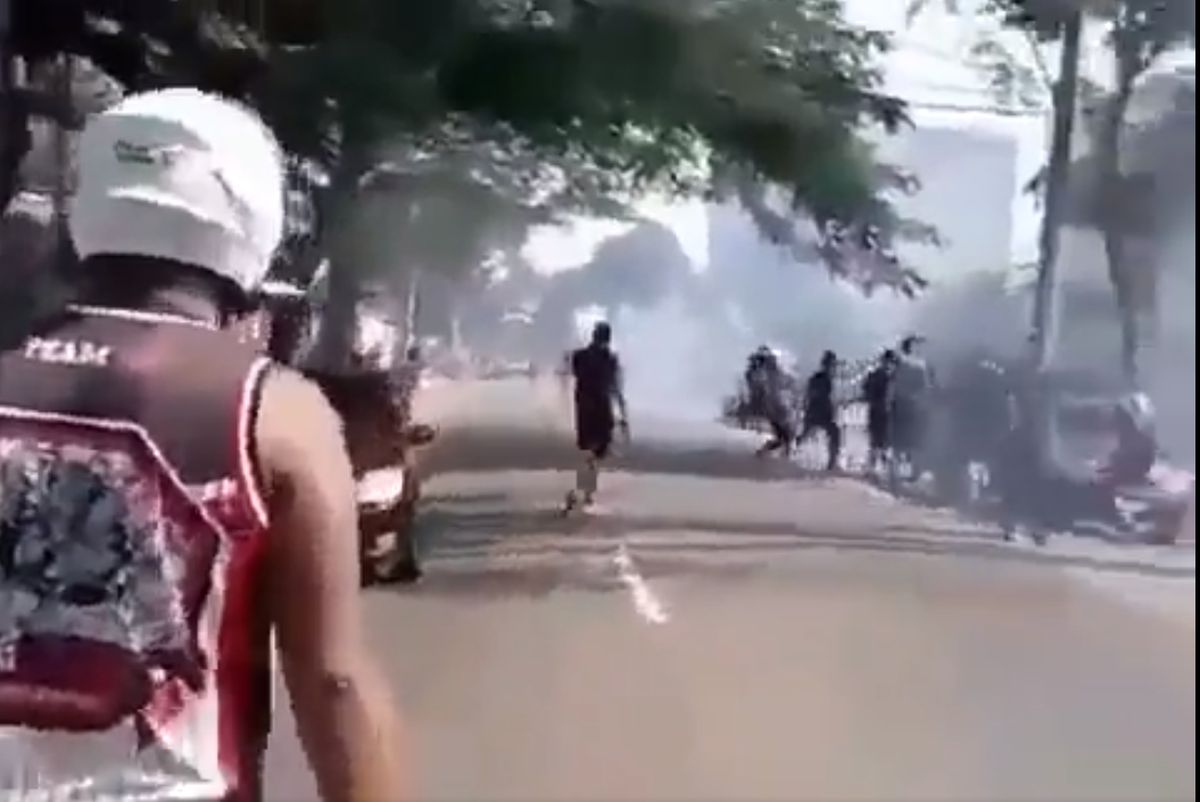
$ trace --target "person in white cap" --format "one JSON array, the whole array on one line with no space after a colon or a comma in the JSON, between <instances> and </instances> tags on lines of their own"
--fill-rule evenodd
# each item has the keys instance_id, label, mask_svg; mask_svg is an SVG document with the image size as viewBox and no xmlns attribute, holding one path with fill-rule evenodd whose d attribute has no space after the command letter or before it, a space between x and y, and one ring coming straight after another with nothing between
<instances>
[{"instance_id":1,"label":"person in white cap","mask_svg":"<svg viewBox=\"0 0 1200 802\"><path fill-rule=\"evenodd\" d=\"M397 799L407 795L398 722L391 699L367 650L361 618L353 482L338 419L316 386L263 358L230 327L264 278L283 231L283 171L276 141L256 115L234 103L187 88L132 95L89 121L79 143L79 185L69 222L82 273L77 301L0 357L0 799L254 801L262 798L262 762L271 717L272 633L276 639L299 728L321 794L326 800Z\"/></svg>"}]
</instances>

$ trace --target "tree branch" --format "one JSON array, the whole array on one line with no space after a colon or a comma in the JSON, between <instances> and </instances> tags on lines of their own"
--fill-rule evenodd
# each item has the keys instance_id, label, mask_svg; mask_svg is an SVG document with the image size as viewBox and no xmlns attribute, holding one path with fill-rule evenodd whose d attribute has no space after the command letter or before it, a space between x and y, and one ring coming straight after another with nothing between
<instances>
[{"instance_id":1,"label":"tree branch","mask_svg":"<svg viewBox=\"0 0 1200 802\"><path fill-rule=\"evenodd\" d=\"M1031 52L1034 62L1036 70L1041 78L1048 92L1053 93L1056 81L1048 66L1040 49L1038 39L1032 30L1025 28L1023 31L1024 37Z\"/></svg>"}]
</instances>

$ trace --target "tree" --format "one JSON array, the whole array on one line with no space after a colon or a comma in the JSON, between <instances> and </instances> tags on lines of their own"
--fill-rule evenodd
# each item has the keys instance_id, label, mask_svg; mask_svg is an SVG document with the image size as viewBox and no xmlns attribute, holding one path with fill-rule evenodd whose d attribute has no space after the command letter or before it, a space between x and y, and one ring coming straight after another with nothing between
<instances>
[{"instance_id":1,"label":"tree","mask_svg":"<svg viewBox=\"0 0 1200 802\"><path fill-rule=\"evenodd\" d=\"M0 209L6 208L17 190L17 173L30 148L29 123L33 116L46 117L67 128L78 128L86 110L41 87L15 87L11 85L11 58L22 57L33 72L64 55L78 57L125 88L135 90L182 83L241 97L266 65L264 43L244 19L219 13L218 7L199 3L152 0L10 0L9 30L4 50L3 138L0 142Z\"/></svg>"},{"instance_id":2,"label":"tree","mask_svg":"<svg viewBox=\"0 0 1200 802\"><path fill-rule=\"evenodd\" d=\"M898 222L881 191L908 186L896 173L880 171L860 134L864 126L878 123L892 131L904 121L903 104L881 93L873 59L887 45L883 36L851 27L842 20L840 3L821 0L782 5L764 0L667 2L663 0L568 0L538 3L413 0L386 3L358 0L340 4L313 46L277 51L272 76L255 90L262 107L290 148L327 164L333 177L325 207L326 225L335 230L351 209L362 179L390 148L437 160L463 143L501 159L509 176L499 184L514 188L522 205L539 192L550 166L562 185L551 207L567 202L619 201L654 186L673 192L730 192L729 175L739 175L742 186L783 188L792 211L810 214L828 254L847 250L846 242L885 250L895 233L912 233ZM353 301L353 271L334 269L330 295ZM352 316L352 303L331 303L331 333L344 328Z\"/></svg>"},{"instance_id":3,"label":"tree","mask_svg":"<svg viewBox=\"0 0 1200 802\"><path fill-rule=\"evenodd\" d=\"M1064 21L1073 13L1082 12L1105 26L1114 61L1115 82L1109 93L1085 83L1081 87L1088 90L1098 111L1090 132L1095 156L1072 166L1073 182L1084 175L1089 197L1083 207L1074 209L1073 220L1097 229L1103 238L1110 282L1113 288L1122 330L1121 366L1130 382L1137 381L1139 349L1143 338L1140 316L1147 306L1152 306L1155 264L1134 257L1130 245L1135 238L1152 239L1157 235L1143 212L1153 206L1154 183L1146 173L1128 173L1122 165L1123 139L1129 131L1126 114L1139 82L1162 55L1177 45L1195 41L1195 3L1182 0L988 0L985 8L1034 40L1057 40L1062 34ZM1045 188L1046 171L1042 171L1029 185L1034 191ZM1015 63L1010 54L1003 54L1005 63ZM919 10L926 0L915 0L914 7ZM1037 64L1040 75L1046 71Z\"/></svg>"},{"instance_id":4,"label":"tree","mask_svg":"<svg viewBox=\"0 0 1200 802\"><path fill-rule=\"evenodd\" d=\"M1136 258L1130 247L1136 239L1151 240L1158 236L1148 211L1154 207L1154 181L1148 173L1127 173L1122 160L1124 138L1128 132L1127 114L1138 83L1162 55L1176 45L1195 40L1195 3L1161 0L1112 0L1085 4L1084 10L1105 24L1115 66L1115 80L1111 91L1098 99L1091 136L1095 156L1075 166L1073 175L1084 180L1089 196L1075 218L1097 229L1103 238L1109 277L1115 296L1122 332L1121 366L1131 384L1138 381L1138 353L1143 343L1142 314L1154 307L1153 290L1157 268L1152 259ZM1049 0L1004 1L1009 21L1044 34L1056 8ZM1056 0L1059 7L1067 0Z\"/></svg>"},{"instance_id":5,"label":"tree","mask_svg":"<svg viewBox=\"0 0 1200 802\"><path fill-rule=\"evenodd\" d=\"M1109 39L1113 48L1116 67L1116 86L1102 110L1096 135L1096 148L1100 173L1093 217L1103 236L1110 280L1115 292L1122 325L1122 365L1128 378L1135 381L1138 373L1138 352L1141 342L1139 307L1144 305L1137 288L1146 284L1145 275L1140 282L1138 273L1153 272L1157 267L1152 264L1138 264L1128 249L1134 235L1152 233L1132 227L1138 216L1129 214L1132 199L1137 205L1149 205L1144 177L1126 174L1121 163L1122 139L1126 129L1126 114L1137 83L1159 56L1175 44L1195 34L1195 4L1157 0L1121 0L1113 11L1109 25Z\"/></svg>"},{"instance_id":6,"label":"tree","mask_svg":"<svg viewBox=\"0 0 1200 802\"><path fill-rule=\"evenodd\" d=\"M893 237L915 232L896 217L885 193L912 188L907 177L880 168L861 132L873 124L892 131L905 121L903 103L882 93L875 59L887 46L886 37L846 24L839 0L805 0L783 4L769 0L343 0L337 4L275 0L164 4L156 0L17 0L27 14L15 37L29 59L66 51L86 56L131 88L186 81L251 99L262 110L299 162L320 165L331 176L319 199L321 227L330 233L347 226L365 178L385 160L437 160L464 149L486 155L492 176L467 167L454 176L442 170L441 185L480 185L524 208L619 202L656 186L672 192L736 193L753 211L771 187L786 197L785 217L801 213L812 220L820 254L832 265L847 264L847 252L887 252ZM336 335L352 320L357 277L343 265L332 270L332 295L330 332ZM391 194L407 192L409 213L425 202L421 182L393 181ZM558 186L546 197L546 181Z\"/></svg>"},{"instance_id":7,"label":"tree","mask_svg":"<svg viewBox=\"0 0 1200 802\"><path fill-rule=\"evenodd\" d=\"M88 96L98 85L114 81L129 90L183 83L242 97L267 63L262 39L241 16L223 14L218 3L153 0L11 0L1 4L9 16L0 50L0 209L7 214L0 236L0 252L8 269L0 272L1 340L12 345L22 340L32 324L61 307L72 291L59 270L43 270L47 262L69 267L56 257L57 221L34 199L9 216L11 200L17 195L20 170L32 146L31 121L36 117L46 118L67 129L77 129L96 99ZM74 73L76 79L70 95L54 87L54 72ZM15 85L15 59L23 59L29 79L24 85ZM303 6L302 0L287 0L286 5ZM77 63L68 68L63 56ZM38 75L52 78L39 82Z\"/></svg>"}]
</instances>

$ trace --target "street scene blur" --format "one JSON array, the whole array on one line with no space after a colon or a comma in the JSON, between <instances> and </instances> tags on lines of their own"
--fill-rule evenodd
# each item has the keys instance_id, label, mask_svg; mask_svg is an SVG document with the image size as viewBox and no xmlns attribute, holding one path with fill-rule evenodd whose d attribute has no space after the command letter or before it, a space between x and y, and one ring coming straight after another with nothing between
<instances>
[{"instance_id":1,"label":"street scene blur","mask_svg":"<svg viewBox=\"0 0 1200 802\"><path fill-rule=\"evenodd\" d=\"M102 0L0 1L0 798L248 799L368 799L400 793L378 755L399 753L411 798L437 800L1188 800L1195 792L1195 5L1193 0Z\"/></svg>"}]
</instances>

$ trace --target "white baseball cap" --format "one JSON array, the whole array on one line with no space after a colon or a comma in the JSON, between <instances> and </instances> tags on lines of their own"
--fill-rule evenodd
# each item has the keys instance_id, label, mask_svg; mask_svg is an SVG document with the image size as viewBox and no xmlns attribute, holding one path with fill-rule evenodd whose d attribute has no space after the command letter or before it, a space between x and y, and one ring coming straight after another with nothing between
<instances>
[{"instance_id":1,"label":"white baseball cap","mask_svg":"<svg viewBox=\"0 0 1200 802\"><path fill-rule=\"evenodd\" d=\"M89 120L80 137L78 160L79 181L69 220L70 233L80 258L103 254L130 254L164 258L206 269L250 292L263 282L284 229L284 173L280 148L270 130L254 112L232 101L189 88L174 88L132 95Z\"/></svg>"}]
</instances>

